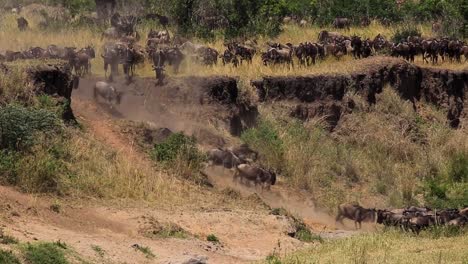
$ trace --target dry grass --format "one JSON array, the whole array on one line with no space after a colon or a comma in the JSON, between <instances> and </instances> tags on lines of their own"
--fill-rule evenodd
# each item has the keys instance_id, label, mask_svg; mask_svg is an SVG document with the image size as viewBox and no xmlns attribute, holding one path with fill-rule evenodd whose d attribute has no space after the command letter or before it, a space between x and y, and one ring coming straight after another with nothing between
<instances>
[{"instance_id":1,"label":"dry grass","mask_svg":"<svg viewBox=\"0 0 468 264\"><path fill-rule=\"evenodd\" d=\"M340 263L346 264L349 263L358 264L371 263L396 263L400 264L407 263L454 263L465 264L468 258L468 235L463 235L455 237L434 239L429 236L415 236L408 234L403 234L397 231L368 234L328 242L315 246L309 250L289 255L276 262L272 261L267 263L285 264Z\"/></svg>"}]
</instances>

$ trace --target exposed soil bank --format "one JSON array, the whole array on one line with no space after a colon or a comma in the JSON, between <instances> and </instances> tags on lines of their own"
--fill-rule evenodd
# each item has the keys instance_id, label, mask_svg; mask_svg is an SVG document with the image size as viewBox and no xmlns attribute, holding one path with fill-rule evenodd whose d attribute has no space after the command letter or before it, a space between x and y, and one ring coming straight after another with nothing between
<instances>
[{"instance_id":1,"label":"exposed soil bank","mask_svg":"<svg viewBox=\"0 0 468 264\"><path fill-rule=\"evenodd\" d=\"M37 94L47 94L57 99L58 103L62 106L63 110L62 118L67 121L71 121L75 119L71 106L71 102L72 90L78 87L79 80L73 76L69 68L64 64L49 64L45 65L41 65L29 68L27 72L29 77L33 84Z\"/></svg>"},{"instance_id":2,"label":"exposed soil bank","mask_svg":"<svg viewBox=\"0 0 468 264\"><path fill-rule=\"evenodd\" d=\"M382 92L384 86L388 84L399 92L401 97L414 103L416 108L416 102L422 100L446 109L448 121L453 128L459 127L461 118L466 115L466 96L468 88L468 69L463 71L454 71L419 67L402 60L384 57L377 57L360 61L361 66L349 73L340 75L317 75L293 77L265 77L260 80L252 80L252 85L256 87L261 102L289 101L295 103L296 107L291 110L291 115L304 120L318 116L326 116L329 123L332 128L336 125L342 114L353 108L353 102L346 100L345 93L355 91L365 97L370 104L376 104L376 95Z\"/></svg>"}]
</instances>

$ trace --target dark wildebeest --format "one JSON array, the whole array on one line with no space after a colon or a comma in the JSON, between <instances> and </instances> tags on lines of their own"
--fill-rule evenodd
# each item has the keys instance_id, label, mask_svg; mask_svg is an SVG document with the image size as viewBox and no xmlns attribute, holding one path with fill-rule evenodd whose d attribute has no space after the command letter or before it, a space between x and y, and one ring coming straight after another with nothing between
<instances>
[{"instance_id":1,"label":"dark wildebeest","mask_svg":"<svg viewBox=\"0 0 468 264\"><path fill-rule=\"evenodd\" d=\"M351 22L348 18L335 18L334 22L333 23L333 27L340 29L344 29L345 28L349 30Z\"/></svg>"},{"instance_id":2,"label":"dark wildebeest","mask_svg":"<svg viewBox=\"0 0 468 264\"><path fill-rule=\"evenodd\" d=\"M246 163L246 161L240 158L231 151L229 150L225 150L217 148L215 149L209 150L207 153L208 159L212 164L216 165L220 165L228 169L231 169L236 167L239 165Z\"/></svg>"},{"instance_id":3,"label":"dark wildebeest","mask_svg":"<svg viewBox=\"0 0 468 264\"><path fill-rule=\"evenodd\" d=\"M231 50L227 49L226 49L222 55L220 55L221 60L222 58L223 65L229 64L232 63L234 67L237 67L239 64L239 60L237 57Z\"/></svg>"},{"instance_id":4,"label":"dark wildebeest","mask_svg":"<svg viewBox=\"0 0 468 264\"><path fill-rule=\"evenodd\" d=\"M467 62L468 60L468 46L463 46L461 49L461 53L465 58L465 62Z\"/></svg>"},{"instance_id":5,"label":"dark wildebeest","mask_svg":"<svg viewBox=\"0 0 468 264\"><path fill-rule=\"evenodd\" d=\"M353 36L351 39L351 47L353 48L352 52L355 59L360 59L362 55L362 49L363 43L360 37L356 36Z\"/></svg>"},{"instance_id":6,"label":"dark wildebeest","mask_svg":"<svg viewBox=\"0 0 468 264\"><path fill-rule=\"evenodd\" d=\"M261 185L262 189L270 189L271 185L275 185L276 181L276 175L274 172L265 170L265 169L255 166L247 164L242 164L237 166L236 167L236 171L233 177L233 181L239 180L242 184L246 180L249 182L254 182L255 186Z\"/></svg>"},{"instance_id":7,"label":"dark wildebeest","mask_svg":"<svg viewBox=\"0 0 468 264\"><path fill-rule=\"evenodd\" d=\"M90 60L95 58L95 49L90 46L89 46L82 49L77 52L74 61L74 66L75 72L78 76L82 76L91 72L91 64Z\"/></svg>"},{"instance_id":8,"label":"dark wildebeest","mask_svg":"<svg viewBox=\"0 0 468 264\"><path fill-rule=\"evenodd\" d=\"M377 210L377 221L375 221L379 224L382 224L388 227L399 227L402 229L404 229L405 220L405 216L403 214L403 210L396 210L392 211L384 210Z\"/></svg>"},{"instance_id":9,"label":"dark wildebeest","mask_svg":"<svg viewBox=\"0 0 468 264\"><path fill-rule=\"evenodd\" d=\"M29 23L28 22L24 17L21 17L17 19L17 24L18 28L20 31L24 31L29 27Z\"/></svg>"},{"instance_id":10,"label":"dark wildebeest","mask_svg":"<svg viewBox=\"0 0 468 264\"><path fill-rule=\"evenodd\" d=\"M412 231L418 234L419 234L421 230L435 224L435 220L433 215L422 215L418 216L415 216L408 219L407 223L407 227Z\"/></svg>"},{"instance_id":11,"label":"dark wildebeest","mask_svg":"<svg viewBox=\"0 0 468 264\"><path fill-rule=\"evenodd\" d=\"M122 92L117 91L114 87L114 86L110 85L109 83L100 81L95 84L93 91L94 99L97 101L99 97L101 97L105 99L107 103L111 106L111 109L113 107L112 103L115 102L116 104L120 104L122 95Z\"/></svg>"},{"instance_id":12,"label":"dark wildebeest","mask_svg":"<svg viewBox=\"0 0 468 264\"><path fill-rule=\"evenodd\" d=\"M360 23L362 27L368 27L371 23L371 19L369 17L365 16L364 18L363 16L360 20Z\"/></svg>"},{"instance_id":13,"label":"dark wildebeest","mask_svg":"<svg viewBox=\"0 0 468 264\"><path fill-rule=\"evenodd\" d=\"M362 207L362 206L355 204L351 204L347 203L349 204L342 204L338 206L338 213L336 219L336 221L341 223L342 225L344 220L342 219L347 218L354 221L355 225L355 228L358 229L358 223L360 229L362 226L361 222L374 222L376 218L376 210L374 209L367 209Z\"/></svg>"}]
</instances>

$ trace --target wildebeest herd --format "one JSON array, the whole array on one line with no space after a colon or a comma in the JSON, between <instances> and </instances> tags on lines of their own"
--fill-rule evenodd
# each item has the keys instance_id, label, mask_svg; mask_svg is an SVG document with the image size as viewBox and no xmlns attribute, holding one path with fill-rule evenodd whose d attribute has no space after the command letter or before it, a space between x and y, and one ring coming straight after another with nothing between
<instances>
[{"instance_id":1,"label":"wildebeest herd","mask_svg":"<svg viewBox=\"0 0 468 264\"><path fill-rule=\"evenodd\" d=\"M209 150L207 153L208 159L211 165L217 165L225 168L234 170L233 181L237 181L243 184L247 185L254 182L255 187L259 186L263 189L269 189L271 185L275 185L276 181L276 174L274 171L267 169L260 165L256 164L258 157L258 153L244 144L237 147L224 149L218 148Z\"/></svg>"},{"instance_id":2,"label":"wildebeest herd","mask_svg":"<svg viewBox=\"0 0 468 264\"><path fill-rule=\"evenodd\" d=\"M468 224L468 207L461 209L445 209L437 210L425 207L417 207L413 206L401 209L388 210L386 209L368 209L356 204L351 204L347 203L339 206L336 221L342 223L343 218L346 218L354 221L356 229L361 227L361 222L374 222L389 227L396 227L402 230L418 233L424 229L433 226L454 226L461 227Z\"/></svg>"},{"instance_id":3,"label":"wildebeest herd","mask_svg":"<svg viewBox=\"0 0 468 264\"><path fill-rule=\"evenodd\" d=\"M255 40L235 41L225 42L225 51L221 52L209 46L190 42L178 37L171 36L166 27L168 23L167 17L156 15L150 17L159 20L164 29L160 31L151 30L147 36L146 45L137 44L141 37L137 30L137 25L142 19L131 15L125 17L116 12L110 19L111 27L103 31L102 38L107 40L101 50L106 78L110 67L109 81L113 81L113 77L119 74L119 66L121 64L127 80L131 81L136 65L144 63L147 58L152 64L160 84L164 78L164 69L166 64L173 67L174 73L178 73L181 63L187 58L204 65L216 65L220 59L224 65L232 64L235 68L244 63L251 63L255 56L260 56L264 66L271 65L285 64L294 67L294 60L303 66L314 65L318 60L322 60L329 56L340 58L348 54L352 55L356 59L364 58L378 54L384 54L403 58L414 63L416 55L421 55L424 62L436 64L441 60L460 63L468 60L468 45L461 40L445 38L424 38L416 36L411 36L397 43L390 42L385 36L378 34L374 39L364 38L357 36L347 36L341 33L324 30L319 33L317 42L307 41L297 44L268 42L262 47ZM24 51L7 51L4 55L0 55L0 60L12 61L22 59L56 58L66 60L78 75L82 76L89 73L91 69L90 59L95 58L95 51L91 46L78 50L72 47L59 48L55 45L51 45L46 48L35 47ZM333 27L341 29L349 29L350 21L346 18L336 18L333 23ZM27 20L22 17L17 20L19 30L25 30L29 27Z\"/></svg>"}]
</instances>

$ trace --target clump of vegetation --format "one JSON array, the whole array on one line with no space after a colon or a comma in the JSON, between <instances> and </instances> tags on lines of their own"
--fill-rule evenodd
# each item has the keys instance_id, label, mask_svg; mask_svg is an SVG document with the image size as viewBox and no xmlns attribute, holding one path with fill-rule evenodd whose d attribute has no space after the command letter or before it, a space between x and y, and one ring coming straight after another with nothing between
<instances>
[{"instance_id":1,"label":"clump of vegetation","mask_svg":"<svg viewBox=\"0 0 468 264\"><path fill-rule=\"evenodd\" d=\"M14 237L7 235L3 234L3 233L0 229L0 244L18 244L19 240Z\"/></svg>"},{"instance_id":2,"label":"clump of vegetation","mask_svg":"<svg viewBox=\"0 0 468 264\"><path fill-rule=\"evenodd\" d=\"M420 30L415 23L406 23L401 26L402 27L397 28L397 29L393 36L392 41L396 43L407 41L408 37L421 37L422 35L421 31Z\"/></svg>"},{"instance_id":3,"label":"clump of vegetation","mask_svg":"<svg viewBox=\"0 0 468 264\"><path fill-rule=\"evenodd\" d=\"M206 240L213 243L220 243L220 242L219 238L215 235L213 234L211 234L207 236Z\"/></svg>"},{"instance_id":4,"label":"clump of vegetation","mask_svg":"<svg viewBox=\"0 0 468 264\"><path fill-rule=\"evenodd\" d=\"M195 182L203 184L207 179L199 172L202 167L202 164L206 159L205 155L198 150L196 143L196 139L193 137L188 137L181 133L176 133L169 136L164 142L155 145L151 155L153 159L160 162L164 166L170 170L176 175L182 176L185 179L191 180Z\"/></svg>"},{"instance_id":5,"label":"clump of vegetation","mask_svg":"<svg viewBox=\"0 0 468 264\"><path fill-rule=\"evenodd\" d=\"M92 245L91 247L96 253L99 257L103 258L105 254L105 252L100 246L96 245Z\"/></svg>"},{"instance_id":6,"label":"clump of vegetation","mask_svg":"<svg viewBox=\"0 0 468 264\"><path fill-rule=\"evenodd\" d=\"M0 249L0 263L5 264L21 264L21 263L18 258L14 255L12 251L8 251Z\"/></svg>"},{"instance_id":7,"label":"clump of vegetation","mask_svg":"<svg viewBox=\"0 0 468 264\"><path fill-rule=\"evenodd\" d=\"M143 246L141 246L137 244L136 243L133 247L135 248L135 250L139 251L144 254L146 258L151 259L155 258L156 256L149 247Z\"/></svg>"},{"instance_id":8,"label":"clump of vegetation","mask_svg":"<svg viewBox=\"0 0 468 264\"><path fill-rule=\"evenodd\" d=\"M59 127L59 120L56 115L46 110L38 109L31 109L18 105L9 105L0 108L0 149L19 150L25 150L33 145L38 138L36 134L41 133L44 135L53 134Z\"/></svg>"},{"instance_id":9,"label":"clump of vegetation","mask_svg":"<svg viewBox=\"0 0 468 264\"><path fill-rule=\"evenodd\" d=\"M56 243L39 243L37 244L27 244L22 247L21 250L27 262L31 264L67 264L70 262L66 259L63 246Z\"/></svg>"},{"instance_id":10,"label":"clump of vegetation","mask_svg":"<svg viewBox=\"0 0 468 264\"><path fill-rule=\"evenodd\" d=\"M429 205L438 208L455 208L465 206L468 202L468 152L462 152L453 154L448 162L448 166L445 171L441 169L434 177L429 178L425 181L424 192L425 199Z\"/></svg>"}]
</instances>

